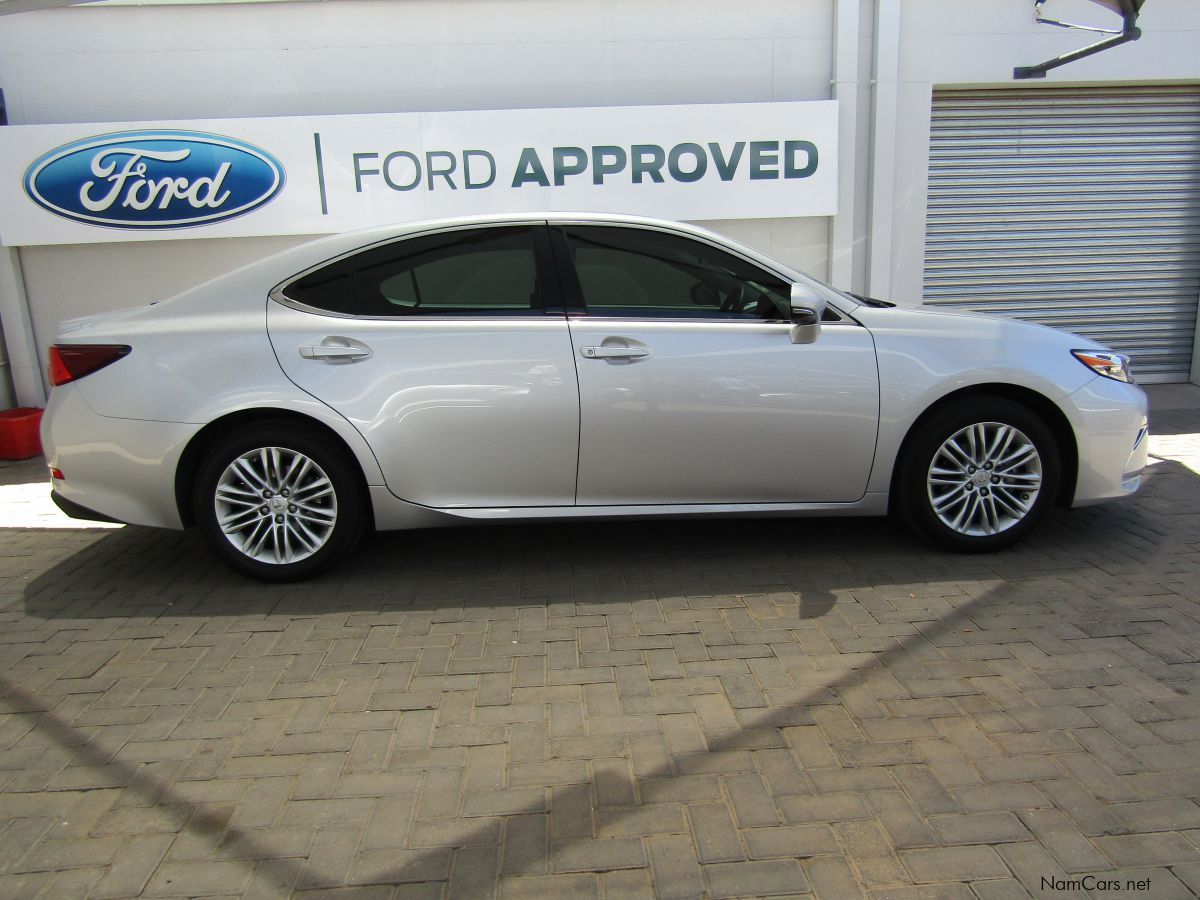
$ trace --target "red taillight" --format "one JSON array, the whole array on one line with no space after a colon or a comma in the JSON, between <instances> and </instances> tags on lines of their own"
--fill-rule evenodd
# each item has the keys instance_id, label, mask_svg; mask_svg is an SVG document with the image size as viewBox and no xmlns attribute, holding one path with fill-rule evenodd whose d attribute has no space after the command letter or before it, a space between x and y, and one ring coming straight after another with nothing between
<instances>
[{"instance_id":1,"label":"red taillight","mask_svg":"<svg viewBox=\"0 0 1200 900\"><path fill-rule=\"evenodd\" d=\"M108 365L127 355L132 349L127 345L54 345L50 347L48 372L51 385L57 386L79 379Z\"/></svg>"}]
</instances>

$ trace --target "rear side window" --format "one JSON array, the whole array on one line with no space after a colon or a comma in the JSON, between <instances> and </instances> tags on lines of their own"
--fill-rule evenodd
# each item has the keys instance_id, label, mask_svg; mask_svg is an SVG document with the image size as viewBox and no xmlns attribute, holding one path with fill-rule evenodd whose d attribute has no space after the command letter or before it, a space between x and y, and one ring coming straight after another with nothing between
<instances>
[{"instance_id":1,"label":"rear side window","mask_svg":"<svg viewBox=\"0 0 1200 900\"><path fill-rule=\"evenodd\" d=\"M341 314L380 317L433 315L519 315L544 306L538 281L533 227L527 226L464 230L403 240L364 251L307 274L286 287L283 293L287 298L310 307Z\"/></svg>"}]
</instances>

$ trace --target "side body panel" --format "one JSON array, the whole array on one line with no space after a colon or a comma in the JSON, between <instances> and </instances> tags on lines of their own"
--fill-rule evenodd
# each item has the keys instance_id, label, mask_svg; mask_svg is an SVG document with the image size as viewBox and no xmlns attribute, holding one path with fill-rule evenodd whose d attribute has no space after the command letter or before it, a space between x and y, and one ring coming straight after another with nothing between
<instances>
[{"instance_id":1,"label":"side body panel","mask_svg":"<svg viewBox=\"0 0 1200 900\"><path fill-rule=\"evenodd\" d=\"M869 490L887 493L901 444L920 415L940 399L961 389L994 384L1024 387L1055 403L1068 419L1075 433L1079 455L1079 472L1074 495L1075 506L1120 497L1132 491L1121 487L1122 477L1145 415L1145 395L1140 388L1098 377L1070 354L1071 349L1097 348L1095 342L1066 332L990 316L862 307L855 315L874 332L879 359L881 400L879 445Z\"/></svg>"},{"instance_id":2,"label":"side body panel","mask_svg":"<svg viewBox=\"0 0 1200 900\"><path fill-rule=\"evenodd\" d=\"M302 311L272 301L268 315L270 335L281 365L293 383L347 417L373 448L389 488L398 498L431 507L563 506L574 503L578 425L578 397L566 320L560 315L499 318L354 319ZM345 362L302 358L300 347L319 345L333 336L370 348L370 358Z\"/></svg>"},{"instance_id":3,"label":"side body panel","mask_svg":"<svg viewBox=\"0 0 1200 900\"><path fill-rule=\"evenodd\" d=\"M815 344L792 344L788 324L572 317L570 321L581 401L578 504L582 506L624 504L722 504L857 501L865 492L876 440L878 388L871 333L856 325L827 325ZM633 347L647 352L642 358L598 358L590 355L592 347Z\"/></svg>"},{"instance_id":4,"label":"side body panel","mask_svg":"<svg viewBox=\"0 0 1200 900\"><path fill-rule=\"evenodd\" d=\"M128 357L73 383L91 410L105 418L204 425L223 416L248 409L285 410L314 418L335 432L353 452L368 484L383 484L382 472L365 440L346 419L293 384L282 372L266 332L267 284L252 282L248 284L229 284L229 289L213 292L198 289L172 301L99 318L65 323L55 340L60 343L123 343L134 347Z\"/></svg>"}]
</instances>

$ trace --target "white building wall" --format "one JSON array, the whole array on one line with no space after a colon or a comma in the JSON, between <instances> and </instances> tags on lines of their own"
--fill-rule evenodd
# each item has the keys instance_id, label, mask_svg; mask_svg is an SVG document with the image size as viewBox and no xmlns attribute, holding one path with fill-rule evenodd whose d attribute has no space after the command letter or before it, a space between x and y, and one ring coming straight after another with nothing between
<instances>
[{"instance_id":1,"label":"white building wall","mask_svg":"<svg viewBox=\"0 0 1200 900\"><path fill-rule=\"evenodd\" d=\"M829 99L837 78L840 99L855 101L842 130L841 165L854 176L843 181L839 228L823 217L705 223L850 289L869 290L908 305L921 303L930 101L935 85L1008 86L1013 66L1034 64L1090 42L1094 36L1035 24L1030 0L694 0L329 0L319 3L85 6L21 14L0 18L0 86L5 90L12 124L574 106ZM293 237L22 248L18 255L39 352L50 340L60 318L148 302L302 239ZM1142 16L1143 39L1052 72L1042 83L1200 82L1200 4L1193 0L1150 0ZM1087 0L1049 0L1046 11L1073 20L1113 20ZM858 41L837 38L837 23L853 23ZM844 63L835 68L834 47L841 48Z\"/></svg>"},{"instance_id":2,"label":"white building wall","mask_svg":"<svg viewBox=\"0 0 1200 900\"><path fill-rule=\"evenodd\" d=\"M0 30L0 83L5 89L12 124L520 108L829 99L833 0L744 0L733 10L724 0L513 0L339 0L335 2L189 6L82 6L6 17ZM60 319L152 301L304 238L200 240L22 248L20 255L39 351L44 352ZM826 275L828 219L822 217L705 223L820 275Z\"/></svg>"}]
</instances>

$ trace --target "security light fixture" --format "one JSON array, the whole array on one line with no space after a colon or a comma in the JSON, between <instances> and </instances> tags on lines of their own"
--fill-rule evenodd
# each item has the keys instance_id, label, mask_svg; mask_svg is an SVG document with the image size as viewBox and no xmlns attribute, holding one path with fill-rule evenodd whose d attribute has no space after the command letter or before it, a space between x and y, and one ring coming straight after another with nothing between
<instances>
[{"instance_id":1,"label":"security light fixture","mask_svg":"<svg viewBox=\"0 0 1200 900\"><path fill-rule=\"evenodd\" d=\"M1090 0L1122 17L1122 28L1116 29L1068 22L1047 17L1043 12L1047 0L1034 0L1034 16L1037 23L1108 35L1105 39L1037 65L1016 67L1013 73L1014 79L1043 78L1047 71L1122 44L1137 40L1141 35L1141 30L1136 26L1137 18L1146 0Z\"/></svg>"}]
</instances>

